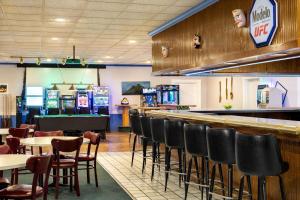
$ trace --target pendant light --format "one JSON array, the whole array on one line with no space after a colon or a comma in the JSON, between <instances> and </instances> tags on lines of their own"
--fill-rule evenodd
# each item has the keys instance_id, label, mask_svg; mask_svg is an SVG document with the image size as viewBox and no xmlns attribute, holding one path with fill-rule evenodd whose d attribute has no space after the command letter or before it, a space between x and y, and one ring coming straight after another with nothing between
<instances>
[{"instance_id":1,"label":"pendant light","mask_svg":"<svg viewBox=\"0 0 300 200\"><path fill-rule=\"evenodd\" d=\"M69 90L73 91L77 89L76 88L75 89L74 84L72 84L69 89Z\"/></svg>"},{"instance_id":2,"label":"pendant light","mask_svg":"<svg viewBox=\"0 0 300 200\"><path fill-rule=\"evenodd\" d=\"M93 89L93 87L90 83L86 89L88 91L92 91Z\"/></svg>"},{"instance_id":3,"label":"pendant light","mask_svg":"<svg viewBox=\"0 0 300 200\"><path fill-rule=\"evenodd\" d=\"M52 90L59 90L59 89L55 83L51 89Z\"/></svg>"}]
</instances>

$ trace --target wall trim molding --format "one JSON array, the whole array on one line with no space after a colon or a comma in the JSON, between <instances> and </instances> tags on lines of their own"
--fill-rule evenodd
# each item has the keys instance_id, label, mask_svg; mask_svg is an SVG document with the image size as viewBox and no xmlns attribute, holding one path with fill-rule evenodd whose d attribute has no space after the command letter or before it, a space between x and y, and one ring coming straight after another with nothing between
<instances>
[{"instance_id":1,"label":"wall trim molding","mask_svg":"<svg viewBox=\"0 0 300 200\"><path fill-rule=\"evenodd\" d=\"M214 4L220 0L204 0L204 1L186 11L172 19L166 22L148 33L148 35L152 37L161 32L173 26L182 21L199 12L205 9L211 5Z\"/></svg>"}]
</instances>

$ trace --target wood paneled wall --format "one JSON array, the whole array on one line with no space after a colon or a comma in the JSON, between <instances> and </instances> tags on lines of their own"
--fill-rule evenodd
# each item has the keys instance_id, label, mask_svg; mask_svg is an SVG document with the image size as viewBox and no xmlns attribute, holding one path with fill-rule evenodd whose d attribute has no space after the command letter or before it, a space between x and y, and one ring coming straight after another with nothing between
<instances>
[{"instance_id":1,"label":"wood paneled wall","mask_svg":"<svg viewBox=\"0 0 300 200\"><path fill-rule=\"evenodd\" d=\"M277 0L279 11L279 25L275 36L271 46L256 48L249 34L249 28L240 28L236 27L232 14L232 10L237 9L242 9L249 15L252 0L220 0L219 2L198 13L168 29L156 35L152 38L153 42L152 54L153 58L153 72L172 71L187 69L218 64L228 61L241 58L258 55L265 53L299 47L298 39L299 35L300 15L296 12L299 10L300 4L298 0ZM192 40L195 33L201 34L202 42L202 47L199 49L194 49ZM169 48L169 57L163 58L161 54L161 47L163 44Z\"/></svg>"}]
</instances>

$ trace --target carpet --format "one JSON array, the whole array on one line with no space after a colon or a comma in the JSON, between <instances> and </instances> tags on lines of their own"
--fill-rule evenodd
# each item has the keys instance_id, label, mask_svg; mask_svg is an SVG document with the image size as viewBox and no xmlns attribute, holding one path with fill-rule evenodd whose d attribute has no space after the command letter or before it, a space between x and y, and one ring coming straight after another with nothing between
<instances>
[{"instance_id":1,"label":"carpet","mask_svg":"<svg viewBox=\"0 0 300 200\"><path fill-rule=\"evenodd\" d=\"M112 178L100 165L97 165L99 187L97 188L94 183L94 174L91 169L91 184L87 184L86 177L86 170L79 170L80 190L81 194L80 197L77 197L75 191L70 192L68 186L64 186L60 187L59 199L69 200L70 199L94 200L109 200L128 200L132 199L128 195ZM31 184L32 179L32 175L19 175L19 183L24 183ZM48 199L50 200L54 199L55 191L54 187L50 187L49 190ZM11 177L9 171L7 171L3 174L7 177ZM53 182L51 177L50 177L49 183Z\"/></svg>"}]
</instances>

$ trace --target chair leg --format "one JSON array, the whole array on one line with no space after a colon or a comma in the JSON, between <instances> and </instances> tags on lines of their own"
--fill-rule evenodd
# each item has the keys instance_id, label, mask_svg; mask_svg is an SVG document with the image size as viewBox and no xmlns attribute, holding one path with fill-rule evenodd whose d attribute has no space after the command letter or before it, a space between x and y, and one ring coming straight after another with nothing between
<instances>
[{"instance_id":1,"label":"chair leg","mask_svg":"<svg viewBox=\"0 0 300 200\"><path fill-rule=\"evenodd\" d=\"M78 176L78 169L76 166L74 170L75 174L75 187L77 196L80 196L79 179Z\"/></svg>"},{"instance_id":2,"label":"chair leg","mask_svg":"<svg viewBox=\"0 0 300 200\"><path fill-rule=\"evenodd\" d=\"M182 168L183 168L182 158L183 154L182 156L182 150L178 148L177 151L178 151L179 165L179 187L181 187L182 174L183 172Z\"/></svg>"},{"instance_id":3,"label":"chair leg","mask_svg":"<svg viewBox=\"0 0 300 200\"><path fill-rule=\"evenodd\" d=\"M201 157L201 178L199 177L198 179L198 183L204 185L205 181L204 183L205 171L205 164L204 157ZM204 188L200 186L199 185L199 189L201 190L201 200L203 200L204 192ZM197 168L196 169L197 171Z\"/></svg>"},{"instance_id":4,"label":"chair leg","mask_svg":"<svg viewBox=\"0 0 300 200\"><path fill-rule=\"evenodd\" d=\"M97 164L96 159L95 157L94 165L94 169L95 181L96 187L98 187L98 183L97 170Z\"/></svg>"},{"instance_id":5,"label":"chair leg","mask_svg":"<svg viewBox=\"0 0 300 200\"><path fill-rule=\"evenodd\" d=\"M70 171L70 192L74 191L73 190L73 170L71 167L69 171Z\"/></svg>"},{"instance_id":6,"label":"chair leg","mask_svg":"<svg viewBox=\"0 0 300 200\"><path fill-rule=\"evenodd\" d=\"M242 200L243 196L244 182L244 176L242 176L240 180L239 193L238 200Z\"/></svg>"},{"instance_id":7,"label":"chair leg","mask_svg":"<svg viewBox=\"0 0 300 200\"><path fill-rule=\"evenodd\" d=\"M231 197L232 197L233 189L233 167L232 165L228 165L228 179L227 177L228 181L228 196Z\"/></svg>"},{"instance_id":8,"label":"chair leg","mask_svg":"<svg viewBox=\"0 0 300 200\"><path fill-rule=\"evenodd\" d=\"M90 164L88 160L86 163L86 168L87 172L86 170L87 174L87 183L90 184L90 171L89 167L90 169Z\"/></svg>"},{"instance_id":9,"label":"chair leg","mask_svg":"<svg viewBox=\"0 0 300 200\"><path fill-rule=\"evenodd\" d=\"M55 196L56 200L58 198L59 188L60 177L60 173L58 172L60 172L59 168L56 168L56 172L55 185L56 191Z\"/></svg>"},{"instance_id":10,"label":"chair leg","mask_svg":"<svg viewBox=\"0 0 300 200\"><path fill-rule=\"evenodd\" d=\"M252 200L252 192L251 179L249 175L247 175L246 178L247 178L248 190L249 196L249 200Z\"/></svg>"},{"instance_id":11,"label":"chair leg","mask_svg":"<svg viewBox=\"0 0 300 200\"><path fill-rule=\"evenodd\" d=\"M262 187L263 191L263 200L267 200L267 196L266 185L266 180L264 176L263 180L263 184L262 182L263 189Z\"/></svg>"},{"instance_id":12,"label":"chair leg","mask_svg":"<svg viewBox=\"0 0 300 200\"><path fill-rule=\"evenodd\" d=\"M194 161L196 170L197 182L199 185L201 181L200 180L200 175L199 170L198 161L196 156L194 156ZM201 189L200 185L199 188L200 189Z\"/></svg>"},{"instance_id":13,"label":"chair leg","mask_svg":"<svg viewBox=\"0 0 300 200\"><path fill-rule=\"evenodd\" d=\"M156 148L157 145L154 141L152 144L152 163L151 178L151 182L153 180L154 174L154 169L156 161L157 155L156 150L157 146Z\"/></svg>"},{"instance_id":14,"label":"chair leg","mask_svg":"<svg viewBox=\"0 0 300 200\"><path fill-rule=\"evenodd\" d=\"M133 166L133 162L134 158L135 149L137 137L137 134L136 136L135 134L134 139L132 150L132 155L131 168Z\"/></svg>"},{"instance_id":15,"label":"chair leg","mask_svg":"<svg viewBox=\"0 0 300 200\"><path fill-rule=\"evenodd\" d=\"M213 192L214 190L214 182L215 178L216 164L214 163L212 168L211 179L210 186L210 190L208 191ZM209 198L209 200L213 199L212 198L212 196L210 193Z\"/></svg>"},{"instance_id":16,"label":"chair leg","mask_svg":"<svg viewBox=\"0 0 300 200\"><path fill-rule=\"evenodd\" d=\"M225 189L223 188L225 188L224 184L224 180L222 168L222 166L219 162L218 167L219 173L221 184L222 191L222 195L225 196Z\"/></svg>"},{"instance_id":17,"label":"chair leg","mask_svg":"<svg viewBox=\"0 0 300 200\"><path fill-rule=\"evenodd\" d=\"M208 158L204 158L205 160L205 183L206 185L210 185L209 180L210 171L209 166L209 162ZM210 188L208 186L206 189L206 199L208 200L209 198L209 192Z\"/></svg>"},{"instance_id":18,"label":"chair leg","mask_svg":"<svg viewBox=\"0 0 300 200\"><path fill-rule=\"evenodd\" d=\"M165 149L165 190L166 192L169 175L170 165L171 149L167 147Z\"/></svg>"},{"instance_id":19,"label":"chair leg","mask_svg":"<svg viewBox=\"0 0 300 200\"><path fill-rule=\"evenodd\" d=\"M147 149L148 140L147 139L143 139L143 160L142 169L142 173L144 173L144 171L146 163Z\"/></svg>"},{"instance_id":20,"label":"chair leg","mask_svg":"<svg viewBox=\"0 0 300 200\"><path fill-rule=\"evenodd\" d=\"M187 198L188 191L190 178L191 173L192 161L192 157L189 161L188 168L187 177L186 175L185 190L185 198L184 199L186 200Z\"/></svg>"},{"instance_id":21,"label":"chair leg","mask_svg":"<svg viewBox=\"0 0 300 200\"><path fill-rule=\"evenodd\" d=\"M286 198L284 187L283 181L281 176L280 175L278 176L279 180L281 195L281 199L283 200L287 199Z\"/></svg>"}]
</instances>

